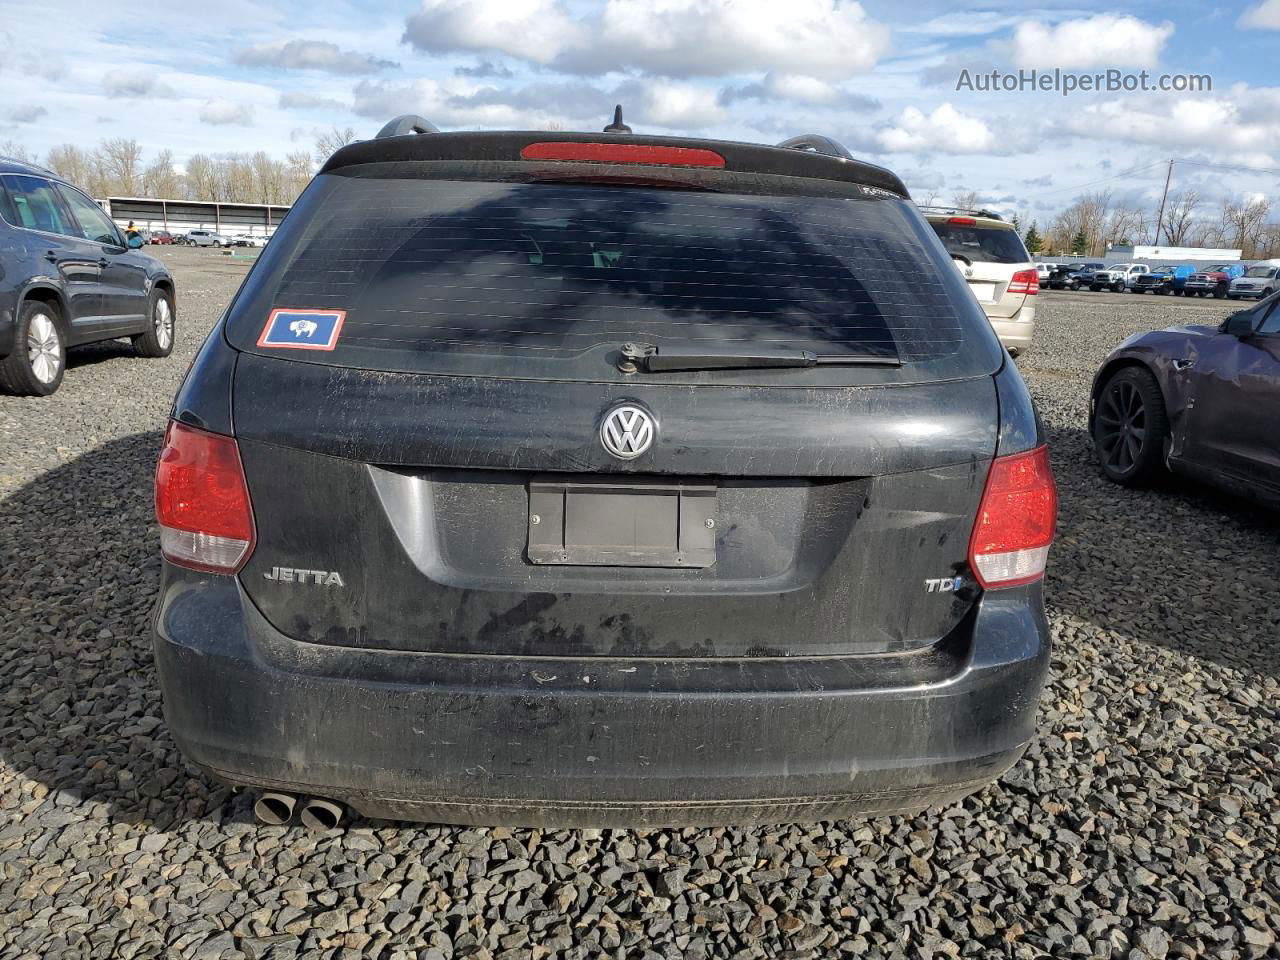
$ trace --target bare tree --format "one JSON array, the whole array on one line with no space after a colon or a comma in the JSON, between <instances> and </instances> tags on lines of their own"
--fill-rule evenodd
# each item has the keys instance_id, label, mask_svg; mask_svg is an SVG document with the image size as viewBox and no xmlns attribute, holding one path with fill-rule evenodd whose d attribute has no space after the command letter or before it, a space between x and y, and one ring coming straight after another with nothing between
<instances>
[{"instance_id":1,"label":"bare tree","mask_svg":"<svg viewBox=\"0 0 1280 960\"><path fill-rule=\"evenodd\" d=\"M285 164L272 158L265 152L259 150L249 158L254 180L254 187L258 203L281 204L293 199L288 194L288 168Z\"/></svg>"},{"instance_id":2,"label":"bare tree","mask_svg":"<svg viewBox=\"0 0 1280 960\"><path fill-rule=\"evenodd\" d=\"M245 203L255 201L253 168L246 154L226 154L215 157L215 164L220 172L224 190L224 196L227 201Z\"/></svg>"},{"instance_id":3,"label":"bare tree","mask_svg":"<svg viewBox=\"0 0 1280 960\"><path fill-rule=\"evenodd\" d=\"M1072 204L1057 215L1050 228L1050 248L1056 250L1072 249L1078 237L1084 236L1084 255L1102 255L1105 249L1105 236L1111 205L1109 192L1084 195L1076 199Z\"/></svg>"},{"instance_id":4,"label":"bare tree","mask_svg":"<svg viewBox=\"0 0 1280 960\"><path fill-rule=\"evenodd\" d=\"M138 196L142 191L142 147L136 140L121 138L111 138L102 142L98 149L101 170L105 181L104 192L115 196Z\"/></svg>"},{"instance_id":5,"label":"bare tree","mask_svg":"<svg viewBox=\"0 0 1280 960\"><path fill-rule=\"evenodd\" d=\"M290 153L287 158L287 178L288 186L287 197L290 204L298 196L311 180L312 176L312 159L310 154L304 150Z\"/></svg>"},{"instance_id":6,"label":"bare tree","mask_svg":"<svg viewBox=\"0 0 1280 960\"><path fill-rule=\"evenodd\" d=\"M155 198L178 198L182 191L182 178L176 169L172 152L166 149L161 151L151 163L147 165L143 173L144 190L147 196Z\"/></svg>"},{"instance_id":7,"label":"bare tree","mask_svg":"<svg viewBox=\"0 0 1280 960\"><path fill-rule=\"evenodd\" d=\"M1164 243L1169 246L1181 246L1186 242L1195 221L1195 212L1199 204L1199 197L1195 191L1187 189L1169 198L1166 204L1163 221L1160 225Z\"/></svg>"},{"instance_id":8,"label":"bare tree","mask_svg":"<svg viewBox=\"0 0 1280 960\"><path fill-rule=\"evenodd\" d=\"M1280 222L1264 223L1259 231L1258 241L1255 250L1255 259L1270 259L1280 257Z\"/></svg>"},{"instance_id":9,"label":"bare tree","mask_svg":"<svg viewBox=\"0 0 1280 960\"><path fill-rule=\"evenodd\" d=\"M351 127L339 128L335 126L326 131L318 131L315 142L315 157L317 164L323 164L335 152L342 147L356 140L355 130Z\"/></svg>"},{"instance_id":10,"label":"bare tree","mask_svg":"<svg viewBox=\"0 0 1280 960\"><path fill-rule=\"evenodd\" d=\"M1223 228L1223 238L1226 244L1234 248L1241 248L1245 257L1254 257L1259 243L1261 230L1270 212L1270 201L1262 196L1236 202L1224 199L1221 219Z\"/></svg>"},{"instance_id":11,"label":"bare tree","mask_svg":"<svg viewBox=\"0 0 1280 960\"><path fill-rule=\"evenodd\" d=\"M0 142L0 155L20 162L29 163L35 163L36 159L35 155L31 153L21 144L16 141L11 139Z\"/></svg>"},{"instance_id":12,"label":"bare tree","mask_svg":"<svg viewBox=\"0 0 1280 960\"><path fill-rule=\"evenodd\" d=\"M1114 206L1107 217L1103 232L1103 252L1112 245L1140 242L1144 237L1146 226L1146 213L1142 208L1129 204L1121 203Z\"/></svg>"},{"instance_id":13,"label":"bare tree","mask_svg":"<svg viewBox=\"0 0 1280 960\"><path fill-rule=\"evenodd\" d=\"M87 151L76 145L68 143L59 145L50 149L46 159L46 165L61 177L97 195L95 179L97 164L94 156Z\"/></svg>"},{"instance_id":14,"label":"bare tree","mask_svg":"<svg viewBox=\"0 0 1280 960\"><path fill-rule=\"evenodd\" d=\"M191 199L211 201L220 201L225 199L219 173L212 159L205 154L194 154L188 160L186 166L186 196Z\"/></svg>"},{"instance_id":15,"label":"bare tree","mask_svg":"<svg viewBox=\"0 0 1280 960\"><path fill-rule=\"evenodd\" d=\"M980 195L975 191L968 190L956 193L953 198L953 204L956 208L973 210L978 208L980 203Z\"/></svg>"}]
</instances>

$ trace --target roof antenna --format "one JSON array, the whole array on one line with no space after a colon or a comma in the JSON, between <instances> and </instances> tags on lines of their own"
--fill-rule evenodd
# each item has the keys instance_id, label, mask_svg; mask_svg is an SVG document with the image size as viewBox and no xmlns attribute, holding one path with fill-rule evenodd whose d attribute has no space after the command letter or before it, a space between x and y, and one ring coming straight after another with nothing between
<instances>
[{"instance_id":1,"label":"roof antenna","mask_svg":"<svg viewBox=\"0 0 1280 960\"><path fill-rule=\"evenodd\" d=\"M632 128L623 122L622 106L619 104L615 106L613 121L602 130L606 133L623 134L632 134Z\"/></svg>"}]
</instances>

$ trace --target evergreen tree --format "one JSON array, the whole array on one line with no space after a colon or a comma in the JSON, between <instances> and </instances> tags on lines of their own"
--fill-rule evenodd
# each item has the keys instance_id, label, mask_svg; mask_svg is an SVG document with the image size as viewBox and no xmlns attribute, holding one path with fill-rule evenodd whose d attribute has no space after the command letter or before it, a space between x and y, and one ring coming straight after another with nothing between
<instances>
[{"instance_id":1,"label":"evergreen tree","mask_svg":"<svg viewBox=\"0 0 1280 960\"><path fill-rule=\"evenodd\" d=\"M1034 220L1027 230L1024 240L1027 250L1034 255L1040 253L1043 248L1043 239L1039 234L1036 227L1036 223Z\"/></svg>"},{"instance_id":2,"label":"evergreen tree","mask_svg":"<svg viewBox=\"0 0 1280 960\"><path fill-rule=\"evenodd\" d=\"M1072 239L1071 247L1072 255L1081 256L1087 253L1089 245L1089 239L1084 229L1082 227Z\"/></svg>"}]
</instances>

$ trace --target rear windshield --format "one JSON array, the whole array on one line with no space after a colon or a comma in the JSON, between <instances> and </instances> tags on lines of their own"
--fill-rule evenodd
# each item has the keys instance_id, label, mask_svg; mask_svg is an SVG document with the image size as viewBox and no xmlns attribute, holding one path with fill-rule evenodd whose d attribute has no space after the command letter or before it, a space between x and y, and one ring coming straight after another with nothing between
<instances>
[{"instance_id":1,"label":"rear windshield","mask_svg":"<svg viewBox=\"0 0 1280 960\"><path fill-rule=\"evenodd\" d=\"M949 253L962 255L973 262L1012 263L1030 262L1031 258L1017 232L1010 228L960 224L931 221L931 225Z\"/></svg>"},{"instance_id":2,"label":"rear windshield","mask_svg":"<svg viewBox=\"0 0 1280 960\"><path fill-rule=\"evenodd\" d=\"M592 378L613 376L609 359L625 343L799 348L825 355L871 355L916 364L953 361L974 338L968 299L954 287L958 277L904 200L874 196L781 196L580 184L324 176L307 192L312 212L300 226L296 208L266 252L233 316L230 338L238 346L317 362L376 368L537 377ZM301 355L257 343L270 308L346 312L332 352ZM720 370L713 380L737 376Z\"/></svg>"}]
</instances>

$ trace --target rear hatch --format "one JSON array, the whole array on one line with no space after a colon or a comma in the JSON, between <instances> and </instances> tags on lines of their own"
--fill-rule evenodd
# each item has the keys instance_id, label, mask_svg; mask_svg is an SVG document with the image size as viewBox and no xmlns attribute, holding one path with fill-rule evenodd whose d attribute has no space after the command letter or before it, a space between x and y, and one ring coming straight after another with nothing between
<instances>
[{"instance_id":1,"label":"rear hatch","mask_svg":"<svg viewBox=\"0 0 1280 960\"><path fill-rule=\"evenodd\" d=\"M1017 232L1010 224L966 216L930 217L930 223L948 252L953 256L972 292L988 316L994 319L1005 319L1015 316L1025 303L1029 292L1025 271L1036 272L1030 256ZM1020 282L1015 282L1015 274L1023 273Z\"/></svg>"},{"instance_id":2,"label":"rear hatch","mask_svg":"<svg viewBox=\"0 0 1280 960\"><path fill-rule=\"evenodd\" d=\"M906 650L936 643L962 623L977 590L939 591L939 580L965 575L968 538L996 444L999 417L993 378L1002 352L935 236L905 199L850 183L719 170L648 175L610 165L398 162L359 164L321 174L294 207L231 307L226 336L239 351L232 412L257 523L256 548L240 575L245 592L274 626L297 640L369 648L493 655L720 657L822 655ZM659 349L789 351L871 363L773 369L711 369L623 372L623 343ZM605 450L601 422L620 403L651 416L652 445L626 460Z\"/></svg>"}]
</instances>

